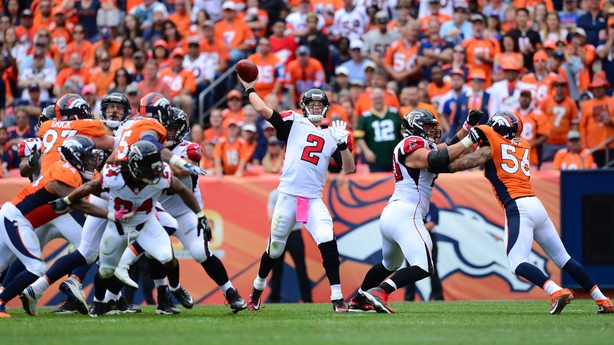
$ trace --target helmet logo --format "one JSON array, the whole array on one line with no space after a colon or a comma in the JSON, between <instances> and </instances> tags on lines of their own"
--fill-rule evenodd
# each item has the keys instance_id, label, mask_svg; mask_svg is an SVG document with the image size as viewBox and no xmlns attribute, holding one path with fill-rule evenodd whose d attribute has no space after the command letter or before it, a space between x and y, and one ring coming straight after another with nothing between
<instances>
[{"instance_id":1,"label":"helmet logo","mask_svg":"<svg viewBox=\"0 0 614 345\"><path fill-rule=\"evenodd\" d=\"M132 148L131 146L131 150L129 155L131 160L133 159L138 160L142 160L143 158L142 154L137 146L133 146Z\"/></svg>"},{"instance_id":2,"label":"helmet logo","mask_svg":"<svg viewBox=\"0 0 614 345\"><path fill-rule=\"evenodd\" d=\"M509 116L505 115L503 116L499 116L494 119L495 123L498 125L509 127L512 127L512 120Z\"/></svg>"}]
</instances>

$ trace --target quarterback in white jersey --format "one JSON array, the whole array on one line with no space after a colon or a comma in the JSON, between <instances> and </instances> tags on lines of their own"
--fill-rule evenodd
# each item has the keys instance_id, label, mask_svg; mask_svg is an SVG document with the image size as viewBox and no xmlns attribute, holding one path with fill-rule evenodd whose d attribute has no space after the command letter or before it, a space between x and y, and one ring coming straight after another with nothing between
<instances>
[{"instance_id":1,"label":"quarterback in white jersey","mask_svg":"<svg viewBox=\"0 0 614 345\"><path fill-rule=\"evenodd\" d=\"M427 214L437 173L448 172L447 167L450 161L457 158L478 140L479 136L471 128L478 123L482 115L479 111L472 110L463 128L447 143L437 145L441 134L439 123L430 111L422 109L414 109L404 116L401 126L404 138L395 148L393 154L393 167L395 190L379 220L379 226L382 237L382 262L373 266L366 275L358 292L350 301L349 311L364 312L376 311L383 313L395 313L387 304L388 295L397 289L427 277L433 274L433 265L431 256L432 242L423 221ZM398 270L406 259L410 266ZM393 273L383 284L382 281Z\"/></svg>"},{"instance_id":2,"label":"quarterback in white jersey","mask_svg":"<svg viewBox=\"0 0 614 345\"><path fill-rule=\"evenodd\" d=\"M345 37L351 40L361 40L370 21L368 16L364 7L360 6L354 6L354 0L344 0L344 7L336 11L334 17L333 30L333 34L339 37Z\"/></svg>"},{"instance_id":3,"label":"quarterback in white jersey","mask_svg":"<svg viewBox=\"0 0 614 345\"><path fill-rule=\"evenodd\" d=\"M341 289L339 273L339 254L332 226L332 219L321 197L327 169L332 156L347 174L355 171L355 164L347 145L346 123L342 121L334 121L331 127L324 129L320 127L321 120L325 117L330 105L325 93L318 89L309 89L301 98L302 115L289 111L281 114L269 108L254 90L256 80L250 83L242 81L251 102L258 114L273 125L276 129L278 138L286 143L286 154L280 179L279 193L271 224L271 233L266 250L261 259L260 266L248 304L248 310L259 310L261 295L266 285L266 279L272 268L275 260L283 253L287 239L296 222L303 222L321 251L324 266L331 288L331 299L335 312L347 312Z\"/></svg>"}]
</instances>

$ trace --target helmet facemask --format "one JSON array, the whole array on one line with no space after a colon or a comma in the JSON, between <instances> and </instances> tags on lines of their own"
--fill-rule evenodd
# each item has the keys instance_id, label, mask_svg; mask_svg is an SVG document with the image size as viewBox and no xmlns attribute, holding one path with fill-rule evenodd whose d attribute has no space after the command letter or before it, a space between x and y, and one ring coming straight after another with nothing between
<instances>
[{"instance_id":1,"label":"helmet facemask","mask_svg":"<svg viewBox=\"0 0 614 345\"><path fill-rule=\"evenodd\" d=\"M103 107L101 107L103 122L110 128L114 129L119 127L125 120L128 115L127 110L121 103L114 102L110 102Z\"/></svg>"},{"instance_id":2,"label":"helmet facemask","mask_svg":"<svg viewBox=\"0 0 614 345\"><path fill-rule=\"evenodd\" d=\"M131 174L135 179L140 180L148 184L155 184L159 182L163 172L163 165L159 154L148 155L144 157L141 153L138 148L133 145L130 150L128 159L129 161L128 167Z\"/></svg>"}]
</instances>

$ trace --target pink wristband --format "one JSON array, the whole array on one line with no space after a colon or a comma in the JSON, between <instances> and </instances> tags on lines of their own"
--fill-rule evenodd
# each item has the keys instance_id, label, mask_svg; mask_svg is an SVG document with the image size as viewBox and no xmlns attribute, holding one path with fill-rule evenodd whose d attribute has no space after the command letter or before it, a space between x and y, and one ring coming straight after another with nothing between
<instances>
[{"instance_id":1,"label":"pink wristband","mask_svg":"<svg viewBox=\"0 0 614 345\"><path fill-rule=\"evenodd\" d=\"M465 121L463 127L468 131L469 131L475 126L473 126L469 124L467 124L469 123Z\"/></svg>"}]
</instances>

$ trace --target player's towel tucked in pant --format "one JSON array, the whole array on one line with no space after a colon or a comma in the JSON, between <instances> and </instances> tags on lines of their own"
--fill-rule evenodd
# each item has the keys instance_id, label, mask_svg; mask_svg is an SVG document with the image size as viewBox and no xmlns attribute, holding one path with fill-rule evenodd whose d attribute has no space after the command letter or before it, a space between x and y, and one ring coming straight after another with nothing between
<instances>
[{"instance_id":1,"label":"player's towel tucked in pant","mask_svg":"<svg viewBox=\"0 0 614 345\"><path fill-rule=\"evenodd\" d=\"M529 258L534 238L552 261L560 268L564 266L570 258L556 230L543 205L537 197L516 198L505 205L505 211L506 221L505 225L506 235L506 246L508 259L511 270L514 274L516 269L521 263L526 262L530 263Z\"/></svg>"},{"instance_id":2,"label":"player's towel tucked in pant","mask_svg":"<svg viewBox=\"0 0 614 345\"><path fill-rule=\"evenodd\" d=\"M296 222L296 213L297 197L280 192L274 210L271 223L271 234L267 250L270 257L274 259L280 257L284 250L287 239ZM317 244L329 242L333 240L334 236L332 219L329 212L321 198L309 199L308 212L308 221L305 226Z\"/></svg>"},{"instance_id":3,"label":"player's towel tucked in pant","mask_svg":"<svg viewBox=\"0 0 614 345\"><path fill-rule=\"evenodd\" d=\"M28 271L35 275L40 277L45 273L46 265L43 259L39 240L32 225L12 203L6 202L0 211L0 271L4 271L9 264L14 261L15 257L19 258Z\"/></svg>"},{"instance_id":4,"label":"player's towel tucked in pant","mask_svg":"<svg viewBox=\"0 0 614 345\"><path fill-rule=\"evenodd\" d=\"M388 204L384 209L380 218L379 224L382 240L383 266L390 271L394 271L401 267L406 258L410 266L417 266L428 272L432 264L431 259L432 241L427 229L425 228L423 220L420 216L422 212L417 212L417 205L402 201L395 201Z\"/></svg>"}]
</instances>

